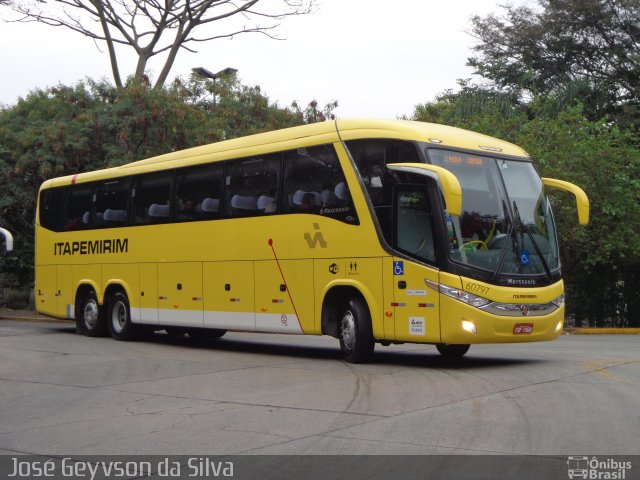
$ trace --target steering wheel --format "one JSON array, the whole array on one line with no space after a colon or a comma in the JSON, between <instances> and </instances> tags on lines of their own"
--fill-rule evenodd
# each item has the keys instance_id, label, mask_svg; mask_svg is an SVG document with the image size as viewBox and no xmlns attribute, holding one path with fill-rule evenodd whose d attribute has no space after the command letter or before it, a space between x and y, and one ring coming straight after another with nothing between
<instances>
[{"instance_id":1,"label":"steering wheel","mask_svg":"<svg viewBox=\"0 0 640 480\"><path fill-rule=\"evenodd\" d=\"M426 239L423 238L418 246L412 253L417 254L423 249L426 243Z\"/></svg>"},{"instance_id":2,"label":"steering wheel","mask_svg":"<svg viewBox=\"0 0 640 480\"><path fill-rule=\"evenodd\" d=\"M473 240L463 244L463 248L470 245L477 245L481 246L477 249L482 250L488 250L488 247L486 242L481 240Z\"/></svg>"}]
</instances>

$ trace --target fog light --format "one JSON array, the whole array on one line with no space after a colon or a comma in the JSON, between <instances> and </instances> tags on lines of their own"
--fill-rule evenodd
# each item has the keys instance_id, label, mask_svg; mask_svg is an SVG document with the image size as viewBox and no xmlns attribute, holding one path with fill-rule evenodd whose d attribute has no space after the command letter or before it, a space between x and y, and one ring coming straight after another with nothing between
<instances>
[{"instance_id":1,"label":"fog light","mask_svg":"<svg viewBox=\"0 0 640 480\"><path fill-rule=\"evenodd\" d=\"M469 321L462 321L462 329L466 331L473 334L477 334L477 330L475 324Z\"/></svg>"},{"instance_id":2,"label":"fog light","mask_svg":"<svg viewBox=\"0 0 640 480\"><path fill-rule=\"evenodd\" d=\"M562 320L558 322L556 329L556 333L560 332L562 330L563 326L563 322Z\"/></svg>"}]
</instances>

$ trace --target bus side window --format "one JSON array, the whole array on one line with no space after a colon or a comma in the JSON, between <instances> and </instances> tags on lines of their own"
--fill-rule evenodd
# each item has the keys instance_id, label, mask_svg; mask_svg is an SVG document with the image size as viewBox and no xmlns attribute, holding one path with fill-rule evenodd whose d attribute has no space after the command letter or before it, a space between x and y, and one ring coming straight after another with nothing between
<instances>
[{"instance_id":1,"label":"bus side window","mask_svg":"<svg viewBox=\"0 0 640 480\"><path fill-rule=\"evenodd\" d=\"M91 188L91 184L80 184L72 186L69 190L66 200L64 230L77 230L91 227L91 209L92 205Z\"/></svg>"},{"instance_id":2,"label":"bus side window","mask_svg":"<svg viewBox=\"0 0 640 480\"><path fill-rule=\"evenodd\" d=\"M365 140L354 140L346 142L349 151L355 163L359 173L366 188L385 240L391 245L392 239L392 205L393 187L399 181L395 173L386 168L387 163L417 163L421 162L418 151L415 144L406 141L377 139L367 139Z\"/></svg>"},{"instance_id":3,"label":"bus side window","mask_svg":"<svg viewBox=\"0 0 640 480\"><path fill-rule=\"evenodd\" d=\"M134 177L134 186L131 194L132 198L133 217L132 218L133 224L141 224L162 223L170 221L171 212L170 203L171 186L173 174L170 170L158 173L145 174Z\"/></svg>"},{"instance_id":4,"label":"bus side window","mask_svg":"<svg viewBox=\"0 0 640 480\"><path fill-rule=\"evenodd\" d=\"M49 189L41 191L39 209L40 225L50 230L57 231L61 231L64 227L66 215L64 210L66 205L65 199L68 191L68 187L60 187L58 188Z\"/></svg>"},{"instance_id":5,"label":"bus side window","mask_svg":"<svg viewBox=\"0 0 640 480\"><path fill-rule=\"evenodd\" d=\"M313 213L328 216L349 223L358 223L357 217L346 180L332 144L314 147L304 148L286 152L284 158L285 174L282 211L292 213Z\"/></svg>"},{"instance_id":6,"label":"bus side window","mask_svg":"<svg viewBox=\"0 0 640 480\"><path fill-rule=\"evenodd\" d=\"M396 192L396 206L395 247L399 250L434 264L436 259L435 250L435 242L433 232L433 224L432 211L427 188L421 185L405 185Z\"/></svg>"},{"instance_id":7,"label":"bus side window","mask_svg":"<svg viewBox=\"0 0 640 480\"><path fill-rule=\"evenodd\" d=\"M219 218L221 209L220 209L222 185L223 163L203 165L177 170L176 178L176 200L177 210L176 217L178 221L206 220Z\"/></svg>"},{"instance_id":8,"label":"bus side window","mask_svg":"<svg viewBox=\"0 0 640 480\"><path fill-rule=\"evenodd\" d=\"M225 215L233 217L254 216L278 212L278 200L281 154L273 154L262 157L255 157L230 161L227 167L225 199Z\"/></svg>"},{"instance_id":9,"label":"bus side window","mask_svg":"<svg viewBox=\"0 0 640 480\"><path fill-rule=\"evenodd\" d=\"M96 185L95 194L95 224L104 227L122 226L127 224L127 211L130 181L129 177L125 177L100 183Z\"/></svg>"}]
</instances>

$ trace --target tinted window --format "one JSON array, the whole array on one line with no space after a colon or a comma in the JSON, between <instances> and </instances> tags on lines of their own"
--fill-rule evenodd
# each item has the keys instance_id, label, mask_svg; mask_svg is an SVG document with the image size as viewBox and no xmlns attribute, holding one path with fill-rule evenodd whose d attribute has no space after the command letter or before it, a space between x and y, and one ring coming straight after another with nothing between
<instances>
[{"instance_id":1,"label":"tinted window","mask_svg":"<svg viewBox=\"0 0 640 480\"><path fill-rule=\"evenodd\" d=\"M390 245L392 236L392 203L393 187L401 180L396 173L388 169L386 165L393 163L421 163L417 148L413 143L395 140L355 140L347 142L347 146L363 181L375 210L375 214L385 239Z\"/></svg>"},{"instance_id":2,"label":"tinted window","mask_svg":"<svg viewBox=\"0 0 640 480\"><path fill-rule=\"evenodd\" d=\"M134 224L144 224L168 222L171 216L171 207L170 203L171 189L171 184L173 176L172 172L162 172L158 173L141 175L134 177L134 184L132 192L132 220Z\"/></svg>"},{"instance_id":3,"label":"tinted window","mask_svg":"<svg viewBox=\"0 0 640 480\"><path fill-rule=\"evenodd\" d=\"M228 164L226 177L225 212L227 216L253 216L274 213L278 212L278 194L280 163L280 154L257 157L232 161Z\"/></svg>"},{"instance_id":4,"label":"tinted window","mask_svg":"<svg viewBox=\"0 0 640 480\"><path fill-rule=\"evenodd\" d=\"M65 215L64 211L67 188L55 188L53 189L43 190L40 197L39 213L40 217L40 224L44 227L51 230L57 231L61 231L65 220Z\"/></svg>"},{"instance_id":5,"label":"tinted window","mask_svg":"<svg viewBox=\"0 0 640 480\"><path fill-rule=\"evenodd\" d=\"M409 142L390 140L356 140L347 142L349 151L356 165L374 206L391 205L392 201L392 188L397 182L396 175L385 166L391 163L417 163L421 162L416 146Z\"/></svg>"},{"instance_id":6,"label":"tinted window","mask_svg":"<svg viewBox=\"0 0 640 480\"><path fill-rule=\"evenodd\" d=\"M395 239L396 248L413 256L434 264L436 258L435 253L431 207L428 195L428 190L422 186L405 185L399 190L397 196L397 209Z\"/></svg>"},{"instance_id":7,"label":"tinted window","mask_svg":"<svg viewBox=\"0 0 640 480\"><path fill-rule=\"evenodd\" d=\"M89 184L71 186L68 190L66 201L64 230L74 230L88 228L91 224L91 214L92 206L91 185Z\"/></svg>"},{"instance_id":8,"label":"tinted window","mask_svg":"<svg viewBox=\"0 0 640 480\"><path fill-rule=\"evenodd\" d=\"M297 213L313 213L331 217L350 223L357 223L358 221L347 183L334 149L330 144L316 147L304 148L293 151L286 152L284 157L285 173L282 210L286 212Z\"/></svg>"},{"instance_id":9,"label":"tinted window","mask_svg":"<svg viewBox=\"0 0 640 480\"><path fill-rule=\"evenodd\" d=\"M95 224L105 227L126 225L127 221L127 208L129 192L129 178L125 178L98 183L95 189Z\"/></svg>"},{"instance_id":10,"label":"tinted window","mask_svg":"<svg viewBox=\"0 0 640 480\"><path fill-rule=\"evenodd\" d=\"M223 168L221 164L213 164L181 169L177 171L176 176L177 220L181 221L210 219L220 217L220 212Z\"/></svg>"}]
</instances>

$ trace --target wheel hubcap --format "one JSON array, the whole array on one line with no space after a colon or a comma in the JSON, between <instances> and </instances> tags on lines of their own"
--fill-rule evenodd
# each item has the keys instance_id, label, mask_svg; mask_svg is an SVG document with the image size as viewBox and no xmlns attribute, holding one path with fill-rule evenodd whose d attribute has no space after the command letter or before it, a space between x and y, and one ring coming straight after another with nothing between
<instances>
[{"instance_id":1,"label":"wheel hubcap","mask_svg":"<svg viewBox=\"0 0 640 480\"><path fill-rule=\"evenodd\" d=\"M85 325L88 329L93 329L96 325L98 318L98 306L95 300L89 300L85 305L83 313L83 317Z\"/></svg>"},{"instance_id":2,"label":"wheel hubcap","mask_svg":"<svg viewBox=\"0 0 640 480\"><path fill-rule=\"evenodd\" d=\"M127 320L127 313L126 306L122 302L118 301L114 306L112 312L112 324L115 331L119 333L123 330L126 324Z\"/></svg>"},{"instance_id":3,"label":"wheel hubcap","mask_svg":"<svg viewBox=\"0 0 640 480\"><path fill-rule=\"evenodd\" d=\"M341 335L342 341L346 348L350 350L352 349L355 343L355 319L351 311L347 310L344 314L341 323Z\"/></svg>"}]
</instances>

